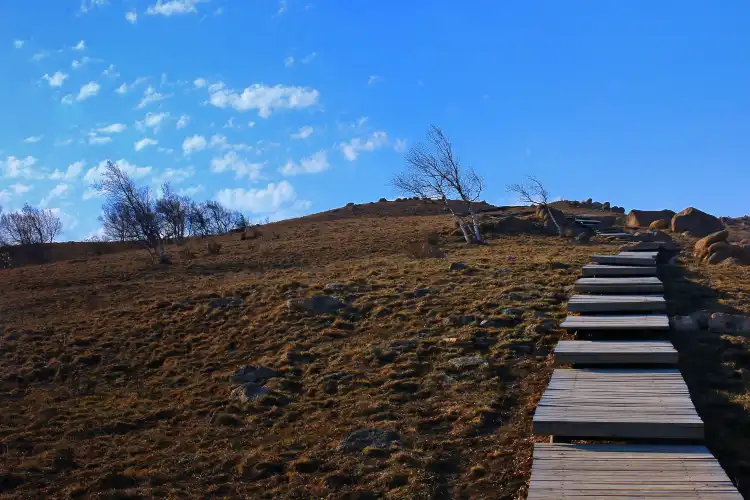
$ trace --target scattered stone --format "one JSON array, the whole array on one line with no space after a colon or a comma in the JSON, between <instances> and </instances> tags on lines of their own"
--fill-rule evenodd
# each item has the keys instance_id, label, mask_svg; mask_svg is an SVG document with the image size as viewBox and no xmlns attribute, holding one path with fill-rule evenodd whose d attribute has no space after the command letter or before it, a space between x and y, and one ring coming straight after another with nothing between
<instances>
[{"instance_id":1,"label":"scattered stone","mask_svg":"<svg viewBox=\"0 0 750 500\"><path fill-rule=\"evenodd\" d=\"M586 232L582 232L575 236L575 240L579 243L588 243L591 239L591 233L587 231Z\"/></svg>"},{"instance_id":2,"label":"scattered stone","mask_svg":"<svg viewBox=\"0 0 750 500\"><path fill-rule=\"evenodd\" d=\"M600 202L592 202L591 205L591 207L595 209L600 210L603 208L603 204Z\"/></svg>"},{"instance_id":3,"label":"scattered stone","mask_svg":"<svg viewBox=\"0 0 750 500\"><path fill-rule=\"evenodd\" d=\"M368 448L372 447L382 449L389 449L394 445L400 444L400 437L398 433L394 431L375 428L356 430L339 443L339 449L346 453L361 452Z\"/></svg>"},{"instance_id":4,"label":"scattered stone","mask_svg":"<svg viewBox=\"0 0 750 500\"><path fill-rule=\"evenodd\" d=\"M611 209L611 205L610 202L607 201L602 204L602 210L609 210Z\"/></svg>"},{"instance_id":5,"label":"scattered stone","mask_svg":"<svg viewBox=\"0 0 750 500\"><path fill-rule=\"evenodd\" d=\"M558 303L563 302L568 300L568 295L562 292L552 292L547 295L547 298L556 303Z\"/></svg>"},{"instance_id":6,"label":"scattered stone","mask_svg":"<svg viewBox=\"0 0 750 500\"><path fill-rule=\"evenodd\" d=\"M712 312L707 310L701 310L694 312L690 315L696 323L700 329L707 329L709 325L709 322L711 318Z\"/></svg>"},{"instance_id":7,"label":"scattered stone","mask_svg":"<svg viewBox=\"0 0 750 500\"><path fill-rule=\"evenodd\" d=\"M629 213L625 223L626 226L631 227L649 227L652 222L663 219L671 220L675 213L674 211L670 210L651 211L637 210L633 209Z\"/></svg>"},{"instance_id":8,"label":"scattered stone","mask_svg":"<svg viewBox=\"0 0 750 500\"><path fill-rule=\"evenodd\" d=\"M724 229L721 220L714 216L701 211L690 206L672 217L671 222L672 232L679 233L685 231L689 231L694 235L700 237L706 236Z\"/></svg>"},{"instance_id":9,"label":"scattered stone","mask_svg":"<svg viewBox=\"0 0 750 500\"><path fill-rule=\"evenodd\" d=\"M506 308L502 310L502 314L509 316L522 316L524 311L518 308Z\"/></svg>"},{"instance_id":10,"label":"scattered stone","mask_svg":"<svg viewBox=\"0 0 750 500\"><path fill-rule=\"evenodd\" d=\"M693 331L699 329L699 325L697 321L691 316L676 316L672 318L672 328L677 331Z\"/></svg>"},{"instance_id":11,"label":"scattered stone","mask_svg":"<svg viewBox=\"0 0 750 500\"><path fill-rule=\"evenodd\" d=\"M651 230L664 230L668 229L670 225L670 221L666 219L660 219L655 221L654 221L647 227Z\"/></svg>"},{"instance_id":12,"label":"scattered stone","mask_svg":"<svg viewBox=\"0 0 750 500\"><path fill-rule=\"evenodd\" d=\"M255 365L247 365L236 370L232 378L232 382L240 384L264 382L268 379L281 376L277 371L266 367Z\"/></svg>"},{"instance_id":13,"label":"scattered stone","mask_svg":"<svg viewBox=\"0 0 750 500\"><path fill-rule=\"evenodd\" d=\"M551 320L546 320L543 322L538 324L528 325L526 328L526 333L531 334L544 334L552 332L556 326L555 322Z\"/></svg>"},{"instance_id":14,"label":"scattered stone","mask_svg":"<svg viewBox=\"0 0 750 500\"><path fill-rule=\"evenodd\" d=\"M217 298L219 299L214 299L209 302L209 307L212 308L237 307L241 306L243 304L243 300L241 299Z\"/></svg>"},{"instance_id":15,"label":"scattered stone","mask_svg":"<svg viewBox=\"0 0 750 500\"><path fill-rule=\"evenodd\" d=\"M340 380L348 376L349 375L347 372L343 371L337 371L339 372L334 372L323 375L321 377L322 380Z\"/></svg>"},{"instance_id":16,"label":"scattered stone","mask_svg":"<svg viewBox=\"0 0 750 500\"><path fill-rule=\"evenodd\" d=\"M235 388L230 394L230 400L245 403L257 400L270 393L270 391L267 387L260 385L249 383Z\"/></svg>"},{"instance_id":17,"label":"scattered stone","mask_svg":"<svg viewBox=\"0 0 750 500\"><path fill-rule=\"evenodd\" d=\"M570 265L566 263L555 261L551 261L549 264L550 268L555 269L567 269L571 266Z\"/></svg>"},{"instance_id":18,"label":"scattered stone","mask_svg":"<svg viewBox=\"0 0 750 500\"><path fill-rule=\"evenodd\" d=\"M422 287L415 289L412 295L417 298L420 298L425 296L428 295L437 293L435 290L427 288L420 288Z\"/></svg>"},{"instance_id":19,"label":"scattered stone","mask_svg":"<svg viewBox=\"0 0 750 500\"><path fill-rule=\"evenodd\" d=\"M708 325L709 331L717 333L737 334L740 333L750 333L750 317L742 315L734 315L726 313L714 313L709 320Z\"/></svg>"},{"instance_id":20,"label":"scattered stone","mask_svg":"<svg viewBox=\"0 0 750 500\"><path fill-rule=\"evenodd\" d=\"M469 266L465 264L458 262L452 262L449 266L449 271L456 271L465 270L469 268Z\"/></svg>"},{"instance_id":21,"label":"scattered stone","mask_svg":"<svg viewBox=\"0 0 750 500\"><path fill-rule=\"evenodd\" d=\"M317 314L329 314L346 307L346 304L335 298L328 295L316 294L305 300L291 299L287 302L287 308L294 310L305 310Z\"/></svg>"},{"instance_id":22,"label":"scattered stone","mask_svg":"<svg viewBox=\"0 0 750 500\"><path fill-rule=\"evenodd\" d=\"M485 328L499 328L516 325L517 321L515 318L489 318L481 321L479 326Z\"/></svg>"},{"instance_id":23,"label":"scattered stone","mask_svg":"<svg viewBox=\"0 0 750 500\"><path fill-rule=\"evenodd\" d=\"M386 198L382 197L380 198L379 198L378 202L387 202L388 200Z\"/></svg>"},{"instance_id":24,"label":"scattered stone","mask_svg":"<svg viewBox=\"0 0 750 500\"><path fill-rule=\"evenodd\" d=\"M339 293L345 290L346 287L347 286L341 283L329 283L324 286L324 291L330 293Z\"/></svg>"},{"instance_id":25,"label":"scattered stone","mask_svg":"<svg viewBox=\"0 0 750 500\"><path fill-rule=\"evenodd\" d=\"M527 295L520 293L512 292L508 294L508 299L511 300L525 300L528 298Z\"/></svg>"},{"instance_id":26,"label":"scattered stone","mask_svg":"<svg viewBox=\"0 0 750 500\"><path fill-rule=\"evenodd\" d=\"M484 358L477 356L461 356L463 357L454 358L448 361L448 365L453 369L458 371L480 367L488 366L487 362Z\"/></svg>"},{"instance_id":27,"label":"scattered stone","mask_svg":"<svg viewBox=\"0 0 750 500\"><path fill-rule=\"evenodd\" d=\"M338 384L337 380L332 379L328 379L324 384L324 385L323 389L325 393L330 394L335 394L338 390Z\"/></svg>"},{"instance_id":28,"label":"scattered stone","mask_svg":"<svg viewBox=\"0 0 750 500\"><path fill-rule=\"evenodd\" d=\"M547 313L540 311L534 311L532 315L535 318L546 319L550 318L550 315Z\"/></svg>"}]
</instances>

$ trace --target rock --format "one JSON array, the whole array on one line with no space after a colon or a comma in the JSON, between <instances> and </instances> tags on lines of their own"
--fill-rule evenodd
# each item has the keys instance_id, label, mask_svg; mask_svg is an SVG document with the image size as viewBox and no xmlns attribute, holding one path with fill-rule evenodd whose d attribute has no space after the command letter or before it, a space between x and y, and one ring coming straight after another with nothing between
<instances>
[{"instance_id":1,"label":"rock","mask_svg":"<svg viewBox=\"0 0 750 500\"><path fill-rule=\"evenodd\" d=\"M515 292L511 292L507 296L509 300L525 300L529 297L525 294Z\"/></svg>"},{"instance_id":2,"label":"rock","mask_svg":"<svg viewBox=\"0 0 750 500\"><path fill-rule=\"evenodd\" d=\"M734 315L726 313L714 313L709 320L708 325L709 331L717 333L735 334L742 333L750 333L750 317L742 315Z\"/></svg>"},{"instance_id":3,"label":"rock","mask_svg":"<svg viewBox=\"0 0 750 500\"><path fill-rule=\"evenodd\" d=\"M612 207L611 206L610 202L607 201L602 204L602 210L611 210Z\"/></svg>"},{"instance_id":4,"label":"rock","mask_svg":"<svg viewBox=\"0 0 750 500\"><path fill-rule=\"evenodd\" d=\"M511 326L515 325L519 321L517 321L516 317L509 317L505 318L491 318L485 319L480 322L479 326L485 328L499 328Z\"/></svg>"},{"instance_id":5,"label":"rock","mask_svg":"<svg viewBox=\"0 0 750 500\"><path fill-rule=\"evenodd\" d=\"M534 311L532 315L535 318L543 319L547 319L551 316L547 313L540 311Z\"/></svg>"},{"instance_id":6,"label":"rock","mask_svg":"<svg viewBox=\"0 0 750 500\"><path fill-rule=\"evenodd\" d=\"M672 318L672 328L677 331L691 331L698 330L699 326L697 322L693 317L689 316L676 316Z\"/></svg>"},{"instance_id":7,"label":"rock","mask_svg":"<svg viewBox=\"0 0 750 500\"><path fill-rule=\"evenodd\" d=\"M219 299L214 299L209 302L209 307L212 308L237 307L241 306L243 303L243 299L239 299L217 298Z\"/></svg>"},{"instance_id":8,"label":"rock","mask_svg":"<svg viewBox=\"0 0 750 500\"><path fill-rule=\"evenodd\" d=\"M338 384L337 380L332 379L328 379L324 384L324 385L323 389L326 394L335 394L338 390Z\"/></svg>"},{"instance_id":9,"label":"rock","mask_svg":"<svg viewBox=\"0 0 750 500\"><path fill-rule=\"evenodd\" d=\"M732 256L732 251L731 246L727 243L723 241L718 242L714 243L708 248L707 255L708 253L707 263L712 264L717 264L727 259Z\"/></svg>"},{"instance_id":10,"label":"rock","mask_svg":"<svg viewBox=\"0 0 750 500\"><path fill-rule=\"evenodd\" d=\"M582 203L586 204L584 205L591 206L593 202L593 199L591 198L589 198Z\"/></svg>"},{"instance_id":11,"label":"rock","mask_svg":"<svg viewBox=\"0 0 750 500\"><path fill-rule=\"evenodd\" d=\"M271 392L268 388L262 385L248 383L235 388L230 394L230 400L245 403L254 401L261 398Z\"/></svg>"},{"instance_id":12,"label":"rock","mask_svg":"<svg viewBox=\"0 0 750 500\"><path fill-rule=\"evenodd\" d=\"M575 240L579 243L587 243L589 242L591 238L591 233L587 232L582 232L578 234L575 238Z\"/></svg>"},{"instance_id":13,"label":"rock","mask_svg":"<svg viewBox=\"0 0 750 500\"><path fill-rule=\"evenodd\" d=\"M715 243L719 242L726 241L729 235L729 230L722 230L713 233L697 241L694 246L694 254L699 257L703 257L707 253L709 247Z\"/></svg>"},{"instance_id":14,"label":"rock","mask_svg":"<svg viewBox=\"0 0 750 500\"><path fill-rule=\"evenodd\" d=\"M314 313L315 314L329 314L334 312L339 309L345 308L346 304L335 298L328 295L316 294L303 301L292 299L287 302L287 306L291 309L299 309Z\"/></svg>"},{"instance_id":15,"label":"rock","mask_svg":"<svg viewBox=\"0 0 750 500\"><path fill-rule=\"evenodd\" d=\"M552 332L556 326L555 322L552 320L546 320L543 322L538 324L528 325L525 330L527 334L544 334Z\"/></svg>"},{"instance_id":16,"label":"rock","mask_svg":"<svg viewBox=\"0 0 750 500\"><path fill-rule=\"evenodd\" d=\"M701 211L690 206L672 217L671 222L672 232L680 233L685 231L689 231L694 235L700 237L706 236L724 229L722 222L716 217Z\"/></svg>"},{"instance_id":17,"label":"rock","mask_svg":"<svg viewBox=\"0 0 750 500\"><path fill-rule=\"evenodd\" d=\"M746 261L736 257L731 257L721 262L720 265L731 266L741 266L746 264Z\"/></svg>"},{"instance_id":18,"label":"rock","mask_svg":"<svg viewBox=\"0 0 750 500\"><path fill-rule=\"evenodd\" d=\"M569 264L557 261L553 261L549 262L549 267L552 269L567 269L571 266Z\"/></svg>"},{"instance_id":19,"label":"rock","mask_svg":"<svg viewBox=\"0 0 750 500\"><path fill-rule=\"evenodd\" d=\"M255 365L247 365L236 370L232 377L232 381L239 384L265 382L268 379L281 376L281 374L274 370L266 367Z\"/></svg>"},{"instance_id":20,"label":"rock","mask_svg":"<svg viewBox=\"0 0 750 500\"><path fill-rule=\"evenodd\" d=\"M338 449L346 453L361 452L366 448L371 447L387 450L394 445L400 443L400 435L395 431L372 428L358 430L353 432L340 442Z\"/></svg>"},{"instance_id":21,"label":"rock","mask_svg":"<svg viewBox=\"0 0 750 500\"><path fill-rule=\"evenodd\" d=\"M462 357L454 358L448 361L448 366L454 370L458 371L480 367L484 367L488 365L487 361L483 358L478 356L464 356Z\"/></svg>"},{"instance_id":22,"label":"rock","mask_svg":"<svg viewBox=\"0 0 750 500\"><path fill-rule=\"evenodd\" d=\"M674 242L671 236L661 231L646 231L644 232L637 232L632 235L631 239L635 241L658 242Z\"/></svg>"},{"instance_id":23,"label":"rock","mask_svg":"<svg viewBox=\"0 0 750 500\"><path fill-rule=\"evenodd\" d=\"M568 296L566 293L560 292L549 292L551 293L547 294L547 299L552 302L557 303L563 302L568 300Z\"/></svg>"},{"instance_id":24,"label":"rock","mask_svg":"<svg viewBox=\"0 0 750 500\"><path fill-rule=\"evenodd\" d=\"M706 310L700 310L690 314L691 317L696 323L700 329L707 329L713 312Z\"/></svg>"},{"instance_id":25,"label":"rock","mask_svg":"<svg viewBox=\"0 0 750 500\"><path fill-rule=\"evenodd\" d=\"M469 268L469 266L465 264L458 262L452 262L449 266L449 271L456 271L465 270Z\"/></svg>"},{"instance_id":26,"label":"rock","mask_svg":"<svg viewBox=\"0 0 750 500\"><path fill-rule=\"evenodd\" d=\"M664 230L669 228L670 226L670 221L666 219L661 219L654 221L649 225L649 229L652 230Z\"/></svg>"},{"instance_id":27,"label":"rock","mask_svg":"<svg viewBox=\"0 0 750 500\"><path fill-rule=\"evenodd\" d=\"M424 296L437 293L435 290L426 288L416 288L412 294L413 297L418 298L424 297Z\"/></svg>"},{"instance_id":28,"label":"rock","mask_svg":"<svg viewBox=\"0 0 750 500\"><path fill-rule=\"evenodd\" d=\"M671 220L675 213L674 211L668 210L651 211L637 210L634 209L630 211L624 225L631 227L648 227L653 222L657 220L666 219Z\"/></svg>"},{"instance_id":29,"label":"rock","mask_svg":"<svg viewBox=\"0 0 750 500\"><path fill-rule=\"evenodd\" d=\"M377 201L380 202L387 202L388 200L386 198L382 197Z\"/></svg>"},{"instance_id":30,"label":"rock","mask_svg":"<svg viewBox=\"0 0 750 500\"><path fill-rule=\"evenodd\" d=\"M515 308L506 308L501 310L502 314L509 316L515 317L523 315L523 311L521 309Z\"/></svg>"},{"instance_id":31,"label":"rock","mask_svg":"<svg viewBox=\"0 0 750 500\"><path fill-rule=\"evenodd\" d=\"M501 217L492 217L487 220L480 222L480 232L485 233L515 234L518 233L538 233L542 227L530 220L524 219L512 215Z\"/></svg>"},{"instance_id":32,"label":"rock","mask_svg":"<svg viewBox=\"0 0 750 500\"><path fill-rule=\"evenodd\" d=\"M339 293L345 290L347 286L341 283L329 283L324 286L324 291L330 293Z\"/></svg>"},{"instance_id":33,"label":"rock","mask_svg":"<svg viewBox=\"0 0 750 500\"><path fill-rule=\"evenodd\" d=\"M595 209L600 210L602 209L603 205L601 202L592 202L591 205L591 207Z\"/></svg>"},{"instance_id":34,"label":"rock","mask_svg":"<svg viewBox=\"0 0 750 500\"><path fill-rule=\"evenodd\" d=\"M625 209L624 207L616 206L612 206L611 209L612 212L623 214L625 213Z\"/></svg>"}]
</instances>

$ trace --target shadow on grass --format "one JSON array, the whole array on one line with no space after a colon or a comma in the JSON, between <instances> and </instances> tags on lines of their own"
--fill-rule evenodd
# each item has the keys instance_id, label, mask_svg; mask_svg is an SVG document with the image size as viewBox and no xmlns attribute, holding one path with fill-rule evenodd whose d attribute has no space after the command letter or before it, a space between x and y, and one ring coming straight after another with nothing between
<instances>
[{"instance_id":1,"label":"shadow on grass","mask_svg":"<svg viewBox=\"0 0 750 500\"><path fill-rule=\"evenodd\" d=\"M679 367L689 388L692 399L704 423L706 445L712 451L745 498L750 498L750 414L744 405L750 400L750 372L746 369L750 363L750 339L744 336L714 333L706 330L686 332L671 332L670 339L680 353ZM740 313L721 304L722 294L699 282L700 275L681 266L665 266L662 270L669 315L685 315L703 309L715 312Z\"/></svg>"}]
</instances>

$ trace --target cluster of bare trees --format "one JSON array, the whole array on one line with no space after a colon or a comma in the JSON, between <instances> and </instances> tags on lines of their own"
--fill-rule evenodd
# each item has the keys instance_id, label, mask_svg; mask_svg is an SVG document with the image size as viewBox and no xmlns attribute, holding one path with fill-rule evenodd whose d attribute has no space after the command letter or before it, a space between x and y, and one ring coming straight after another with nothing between
<instances>
[{"instance_id":1,"label":"cluster of bare trees","mask_svg":"<svg viewBox=\"0 0 750 500\"><path fill-rule=\"evenodd\" d=\"M410 149L406 156L407 170L395 176L392 180L392 185L403 193L422 198L441 200L462 232L467 243L481 243L482 241L476 214L473 204L478 201L484 186L482 178L470 167L463 167L454 151L451 143L440 127L433 125L428 129L427 143L419 143ZM463 203L467 212L460 214L455 212L449 202L449 198L459 198ZM465 219L466 215L472 220L469 224Z\"/></svg>"},{"instance_id":2,"label":"cluster of bare trees","mask_svg":"<svg viewBox=\"0 0 750 500\"><path fill-rule=\"evenodd\" d=\"M216 201L197 202L186 196L181 196L174 192L169 183L163 184L160 197L156 197L148 187L139 187L119 166L112 162L108 162L100 181L93 186L105 196L102 214L99 218L103 226L104 233L107 239L118 241L139 241L150 253L152 257L162 262L166 261L166 244L172 242L179 243L189 236L203 236L223 234L235 229L247 227L247 221L241 213L228 209Z\"/></svg>"},{"instance_id":3,"label":"cluster of bare trees","mask_svg":"<svg viewBox=\"0 0 750 500\"><path fill-rule=\"evenodd\" d=\"M2 214L0 208L0 246L8 244L26 245L53 242L62 230L62 223L60 218L51 211L38 208L26 204L21 210Z\"/></svg>"}]
</instances>

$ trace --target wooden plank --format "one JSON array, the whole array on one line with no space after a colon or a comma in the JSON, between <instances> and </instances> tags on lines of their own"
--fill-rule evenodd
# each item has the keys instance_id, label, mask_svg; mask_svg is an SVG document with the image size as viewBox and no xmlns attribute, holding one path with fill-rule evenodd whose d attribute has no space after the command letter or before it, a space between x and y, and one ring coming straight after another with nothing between
<instances>
[{"instance_id":1,"label":"wooden plank","mask_svg":"<svg viewBox=\"0 0 750 500\"><path fill-rule=\"evenodd\" d=\"M662 499L742 500L741 496L718 462L704 446L677 445L613 444L557 444L535 443L531 476L527 500L568 499L575 498Z\"/></svg>"},{"instance_id":2,"label":"wooden plank","mask_svg":"<svg viewBox=\"0 0 750 500\"><path fill-rule=\"evenodd\" d=\"M584 331L631 331L635 330L658 331L669 330L669 321L666 314L653 314L649 315L626 315L590 316L569 316L562 322L561 327L569 330Z\"/></svg>"},{"instance_id":3,"label":"wooden plank","mask_svg":"<svg viewBox=\"0 0 750 500\"><path fill-rule=\"evenodd\" d=\"M573 295L568 302L568 311L583 313L606 312L614 313L621 312L662 312L666 311L666 301L662 295Z\"/></svg>"},{"instance_id":4,"label":"wooden plank","mask_svg":"<svg viewBox=\"0 0 750 500\"><path fill-rule=\"evenodd\" d=\"M649 255L644 256L636 255L593 255L591 258L592 261L599 264L623 265L646 266L651 266L655 265L655 260ZM642 252L636 252L639 254Z\"/></svg>"},{"instance_id":5,"label":"wooden plank","mask_svg":"<svg viewBox=\"0 0 750 500\"><path fill-rule=\"evenodd\" d=\"M592 293L616 293L620 294L635 293L659 293L663 292L663 284L657 277L632 277L610 278L594 278L586 277L578 279L575 283L575 290L579 292Z\"/></svg>"},{"instance_id":6,"label":"wooden plank","mask_svg":"<svg viewBox=\"0 0 750 500\"><path fill-rule=\"evenodd\" d=\"M555 369L548 387L539 403L533 418L533 429L536 434L582 438L630 439L635 438L658 439L703 439L703 422L697 414L679 370L661 369Z\"/></svg>"},{"instance_id":7,"label":"wooden plank","mask_svg":"<svg viewBox=\"0 0 750 500\"><path fill-rule=\"evenodd\" d=\"M590 264L583 266L583 277L608 277L631 276L656 276L657 272L657 268L654 266L622 266L595 264Z\"/></svg>"},{"instance_id":8,"label":"wooden plank","mask_svg":"<svg viewBox=\"0 0 750 500\"><path fill-rule=\"evenodd\" d=\"M677 364L678 354L673 345L667 341L582 341L560 341L555 350L555 362L562 364L606 364L610 365L617 364L659 364L672 365Z\"/></svg>"},{"instance_id":9,"label":"wooden plank","mask_svg":"<svg viewBox=\"0 0 750 500\"><path fill-rule=\"evenodd\" d=\"M658 250L656 251L647 251L621 251L616 255L624 257L638 257L636 258L645 257L650 257L655 260L657 259L659 254Z\"/></svg>"}]
</instances>

